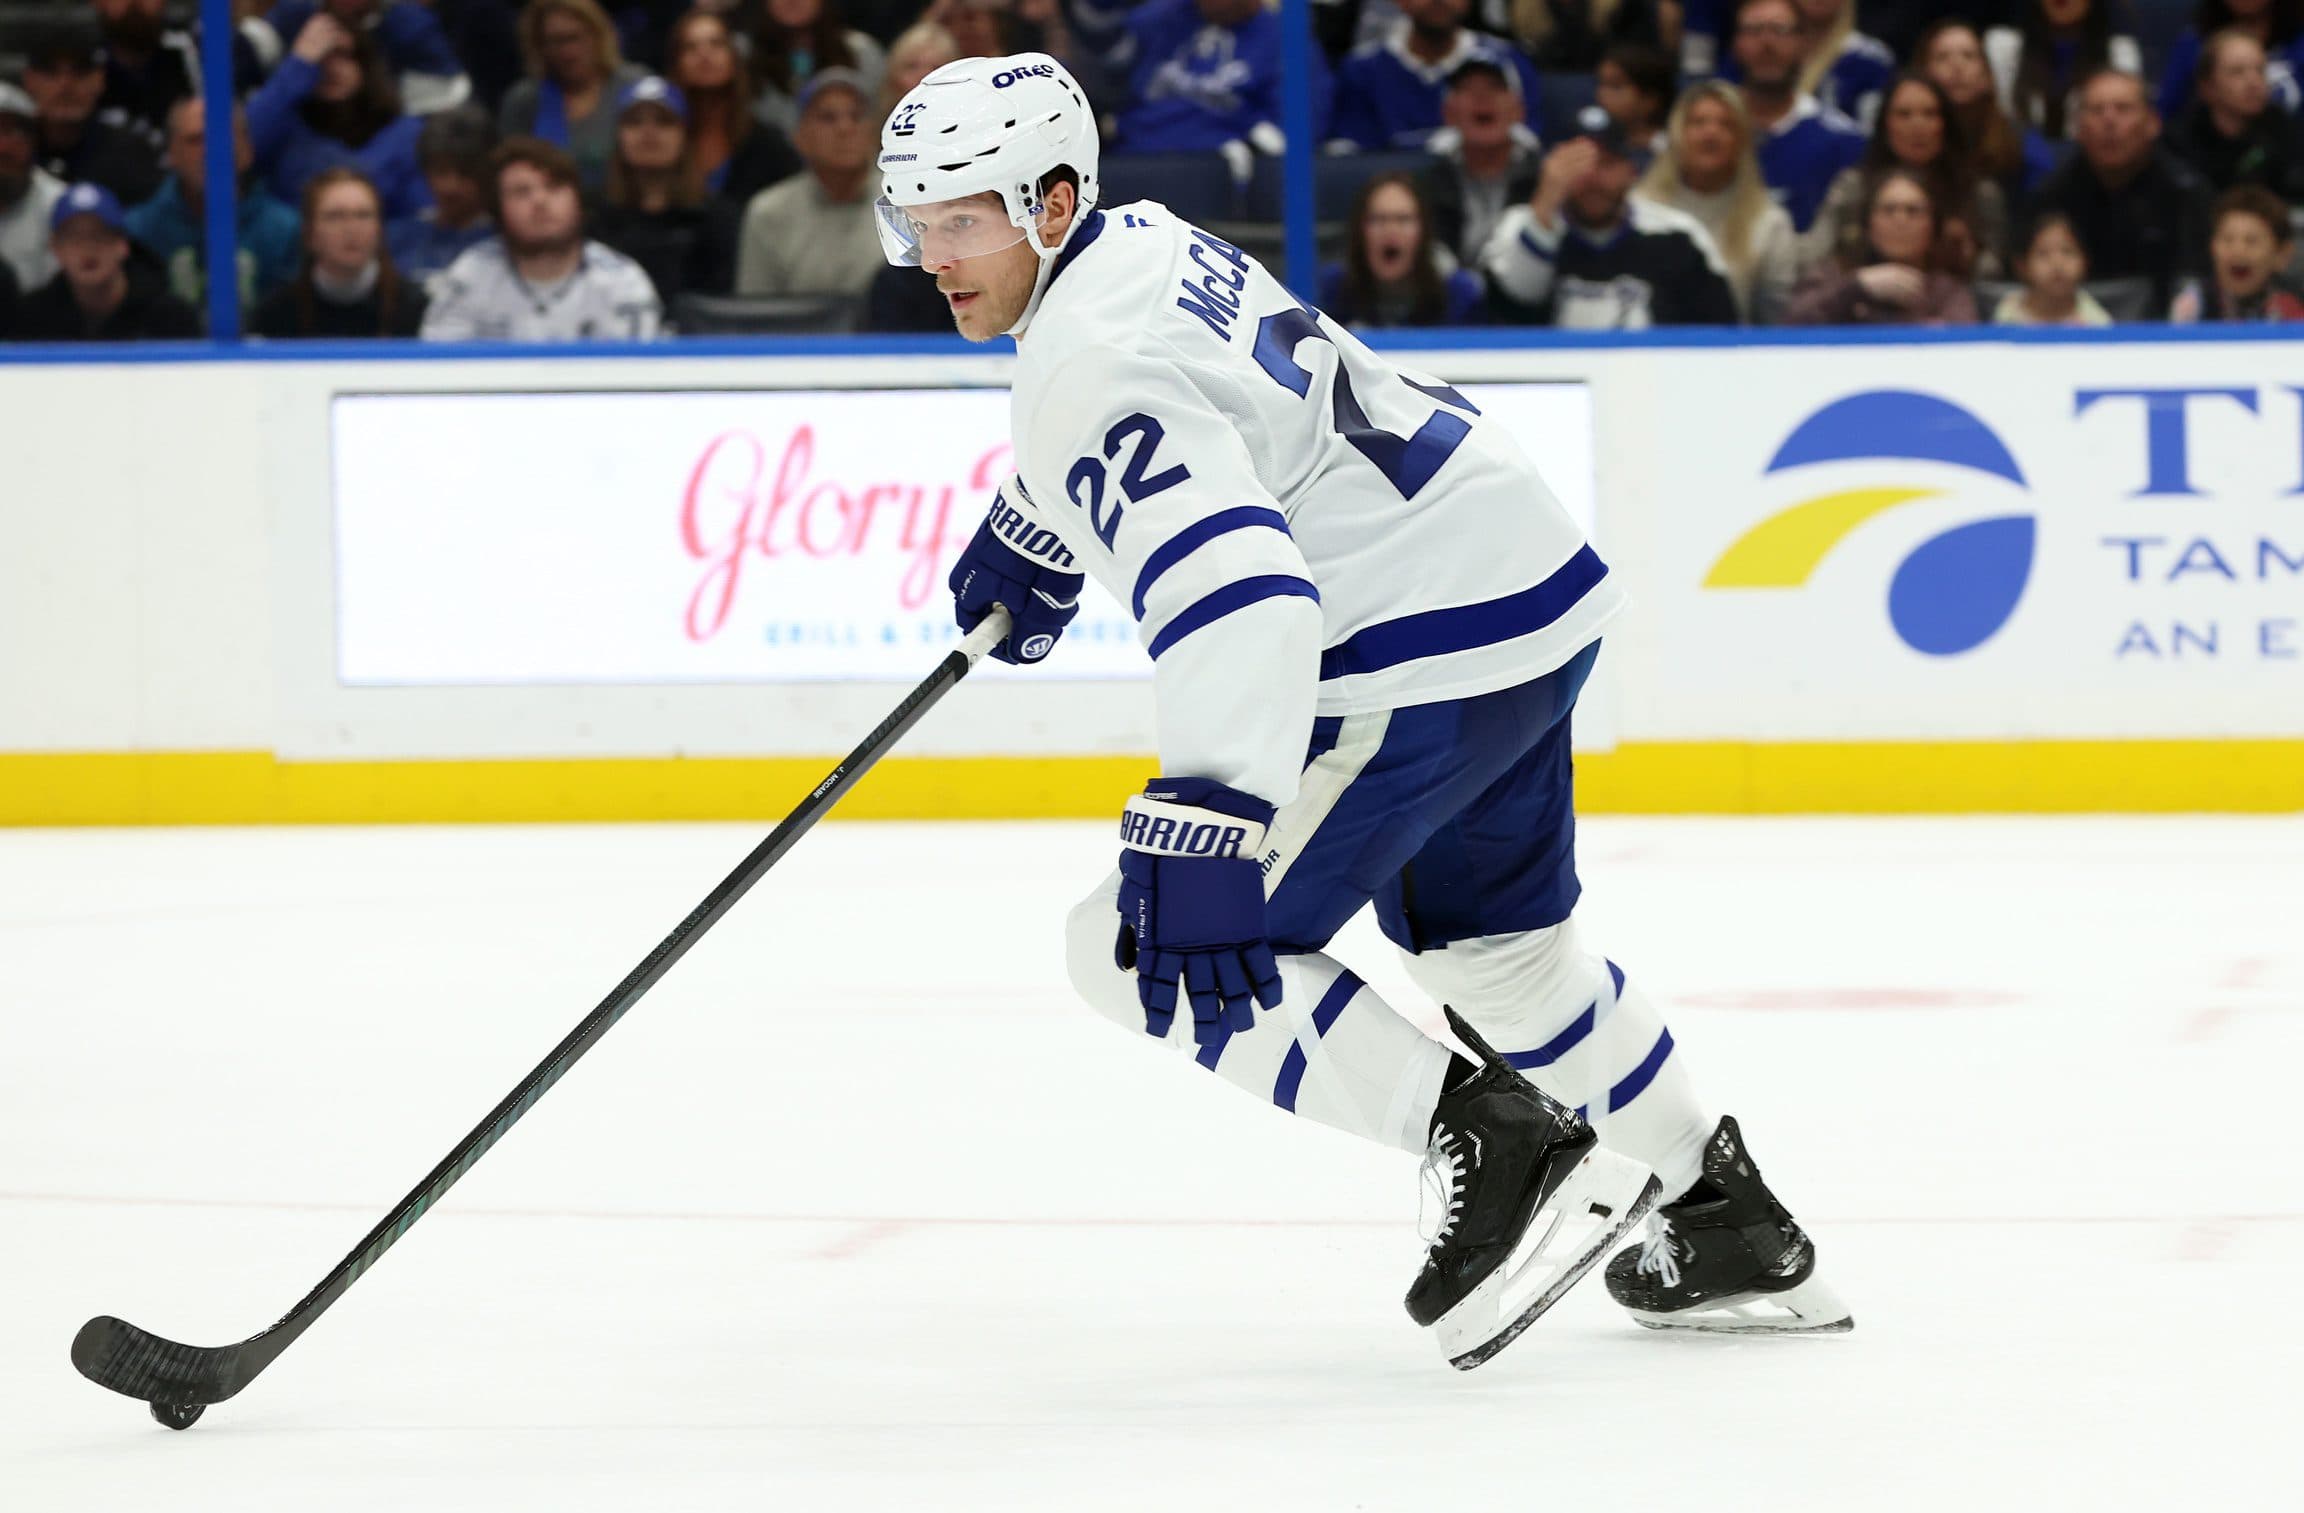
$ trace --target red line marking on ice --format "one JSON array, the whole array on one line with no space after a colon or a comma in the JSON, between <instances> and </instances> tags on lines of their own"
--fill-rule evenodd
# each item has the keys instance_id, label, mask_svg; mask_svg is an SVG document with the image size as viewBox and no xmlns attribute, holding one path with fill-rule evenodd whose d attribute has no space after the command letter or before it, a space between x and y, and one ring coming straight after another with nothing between
<instances>
[{"instance_id":1,"label":"red line marking on ice","mask_svg":"<svg viewBox=\"0 0 2304 1513\"><path fill-rule=\"evenodd\" d=\"M844 1261L853 1259L882 1242L900 1235L910 1227L908 1221L897 1219L880 1219L857 1225L845 1235L811 1252L810 1259L822 1261Z\"/></svg>"}]
</instances>

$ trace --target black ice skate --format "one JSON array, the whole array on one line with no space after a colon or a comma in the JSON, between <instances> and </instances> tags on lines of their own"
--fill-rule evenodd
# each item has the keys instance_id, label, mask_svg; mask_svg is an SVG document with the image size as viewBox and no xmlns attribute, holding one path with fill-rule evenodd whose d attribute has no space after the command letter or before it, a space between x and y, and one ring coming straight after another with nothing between
<instances>
[{"instance_id":1,"label":"black ice skate","mask_svg":"<svg viewBox=\"0 0 2304 1513\"><path fill-rule=\"evenodd\" d=\"M1450 1009L1449 1024L1485 1067L1438 1100L1424 1172L1427 1193L1440 1212L1425 1228L1431 1250L1405 1302L1412 1319L1433 1330L1452 1365L1469 1371L1502 1350L1572 1287L1648 1212L1660 1190L1647 1166L1601 1149L1587 1122L1522 1079Z\"/></svg>"},{"instance_id":2,"label":"black ice skate","mask_svg":"<svg viewBox=\"0 0 2304 1513\"><path fill-rule=\"evenodd\" d=\"M1814 1277L1814 1249L1807 1236L1764 1184L1733 1118L1723 1117L1708 1142L1700 1179L1686 1195L1654 1211L1645 1243L1616 1254L1604 1274L1608 1291L1640 1324L1652 1328L1734 1333L1825 1333L1851 1330L1853 1316L1826 1285Z\"/></svg>"}]
</instances>

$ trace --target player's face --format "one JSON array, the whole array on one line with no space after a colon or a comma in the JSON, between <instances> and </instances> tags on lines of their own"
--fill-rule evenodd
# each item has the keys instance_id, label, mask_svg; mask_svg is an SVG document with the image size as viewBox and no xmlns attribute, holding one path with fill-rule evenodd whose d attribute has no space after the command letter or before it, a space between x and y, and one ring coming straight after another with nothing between
<instances>
[{"instance_id":1,"label":"player's face","mask_svg":"<svg viewBox=\"0 0 2304 1513\"><path fill-rule=\"evenodd\" d=\"M920 247L920 266L935 278L953 316L958 333L970 341L986 341L1006 331L1023 313L1038 273L1039 257L1027 243L1025 231L1012 223L998 194L986 193L966 198L903 209Z\"/></svg>"}]
</instances>

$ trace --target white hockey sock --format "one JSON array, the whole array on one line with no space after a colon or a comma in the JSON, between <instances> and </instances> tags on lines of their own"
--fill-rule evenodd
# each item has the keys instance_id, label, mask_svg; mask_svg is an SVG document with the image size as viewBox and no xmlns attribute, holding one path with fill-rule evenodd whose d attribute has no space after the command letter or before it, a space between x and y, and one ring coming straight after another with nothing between
<instances>
[{"instance_id":1,"label":"white hockey sock","mask_svg":"<svg viewBox=\"0 0 2304 1513\"><path fill-rule=\"evenodd\" d=\"M1430 1122L1452 1052L1419 1031L1332 957L1318 953L1279 957L1284 1000L1277 1010L1258 1009L1254 1027L1208 1047L1193 1043L1190 1011L1180 1007L1166 1042L1232 1084L1285 1110L1356 1135L1420 1154L1427 1148ZM1074 910L1067 932L1068 965L1075 988L1093 1008L1138 1035L1146 1034L1135 974L1116 967L1112 952L1117 923L1117 875Z\"/></svg>"},{"instance_id":2,"label":"white hockey sock","mask_svg":"<svg viewBox=\"0 0 2304 1513\"><path fill-rule=\"evenodd\" d=\"M1607 1146L1654 1167L1668 1201L1695 1183L1716 1116L1696 1095L1694 1085L1655 1007L1615 964L1582 950L1573 920L1547 929L1463 941L1406 958L1417 984L1457 1010L1500 1054L1553 1097L1582 1110Z\"/></svg>"}]
</instances>

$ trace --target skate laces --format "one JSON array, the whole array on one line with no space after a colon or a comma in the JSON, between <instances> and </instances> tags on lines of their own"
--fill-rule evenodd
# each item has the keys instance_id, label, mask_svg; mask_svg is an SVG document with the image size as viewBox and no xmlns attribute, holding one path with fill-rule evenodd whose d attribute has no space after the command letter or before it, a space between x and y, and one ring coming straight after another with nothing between
<instances>
[{"instance_id":1,"label":"skate laces","mask_svg":"<svg viewBox=\"0 0 2304 1513\"><path fill-rule=\"evenodd\" d=\"M1455 1229L1465 1198L1464 1163L1454 1135L1442 1127L1436 1129L1421 1170L1419 1232L1429 1247L1437 1249Z\"/></svg>"},{"instance_id":2,"label":"skate laces","mask_svg":"<svg viewBox=\"0 0 2304 1513\"><path fill-rule=\"evenodd\" d=\"M1649 1214L1647 1233L1636 1261L1636 1269L1639 1274L1658 1276L1662 1285L1667 1288L1678 1287L1680 1280L1680 1268L1673 1234L1668 1219L1659 1211Z\"/></svg>"}]
</instances>

